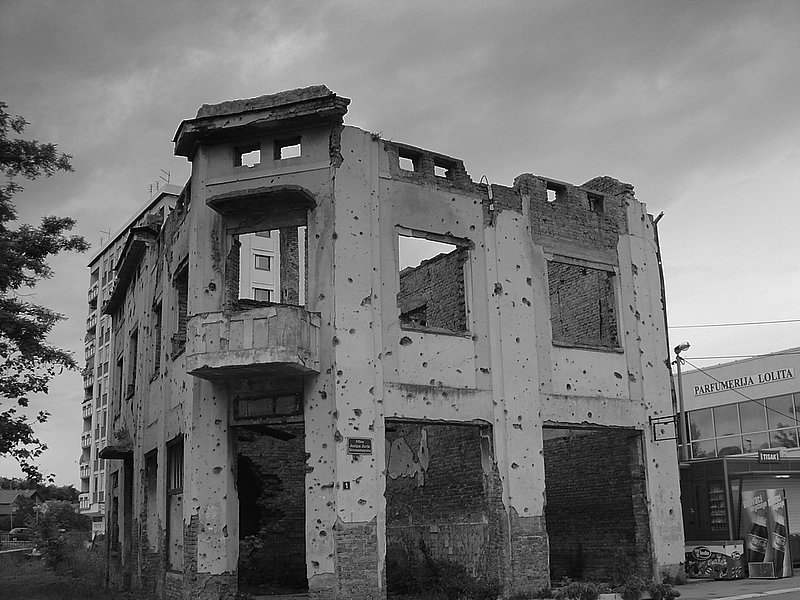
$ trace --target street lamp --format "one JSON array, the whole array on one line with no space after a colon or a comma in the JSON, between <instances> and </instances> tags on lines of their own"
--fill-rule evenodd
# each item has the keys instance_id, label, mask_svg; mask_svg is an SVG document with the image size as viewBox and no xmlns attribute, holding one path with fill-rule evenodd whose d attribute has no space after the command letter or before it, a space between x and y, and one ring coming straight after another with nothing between
<instances>
[{"instance_id":1,"label":"street lamp","mask_svg":"<svg viewBox=\"0 0 800 600\"><path fill-rule=\"evenodd\" d=\"M676 358L675 362L677 369L678 390L679 402L679 423L681 444L680 447L680 461L688 461L688 436L685 409L683 393L681 367L683 360L680 354L690 348L690 345L687 341L674 348Z\"/></svg>"}]
</instances>

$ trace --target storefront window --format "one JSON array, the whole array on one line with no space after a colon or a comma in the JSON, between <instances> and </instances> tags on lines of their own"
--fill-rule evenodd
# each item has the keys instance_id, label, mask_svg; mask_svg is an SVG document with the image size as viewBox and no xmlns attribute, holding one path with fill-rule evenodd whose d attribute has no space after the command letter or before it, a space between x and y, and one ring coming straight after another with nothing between
<instances>
[{"instance_id":1,"label":"storefront window","mask_svg":"<svg viewBox=\"0 0 800 600\"><path fill-rule=\"evenodd\" d=\"M749 401L740 403L739 406L741 417L742 432L746 433L758 431L763 431L767 429L766 416L766 410L762 402Z\"/></svg>"},{"instance_id":2,"label":"storefront window","mask_svg":"<svg viewBox=\"0 0 800 600\"><path fill-rule=\"evenodd\" d=\"M797 432L795 428L788 428L777 430L770 432L770 445L774 448L781 447L790 448L797 447Z\"/></svg>"},{"instance_id":3,"label":"storefront window","mask_svg":"<svg viewBox=\"0 0 800 600\"><path fill-rule=\"evenodd\" d=\"M737 435L735 436L729 436L717 439L717 455L722 456L740 454L742 453L742 440L741 436Z\"/></svg>"},{"instance_id":4,"label":"storefront window","mask_svg":"<svg viewBox=\"0 0 800 600\"><path fill-rule=\"evenodd\" d=\"M713 408L716 436L726 436L741 433L739 419L738 406L735 404L731 404Z\"/></svg>"},{"instance_id":5,"label":"storefront window","mask_svg":"<svg viewBox=\"0 0 800 600\"><path fill-rule=\"evenodd\" d=\"M689 412L690 439L697 439L710 438L714 437L714 433L712 415L712 408L699 410Z\"/></svg>"},{"instance_id":6,"label":"storefront window","mask_svg":"<svg viewBox=\"0 0 800 600\"><path fill-rule=\"evenodd\" d=\"M766 399L767 412L769 425L769 429L777 429L797 425L792 395L786 395Z\"/></svg>"},{"instance_id":7,"label":"storefront window","mask_svg":"<svg viewBox=\"0 0 800 600\"><path fill-rule=\"evenodd\" d=\"M755 452L760 449L768 448L770 447L768 433L751 433L743 436L743 449L745 453Z\"/></svg>"},{"instance_id":8,"label":"storefront window","mask_svg":"<svg viewBox=\"0 0 800 600\"><path fill-rule=\"evenodd\" d=\"M712 440L693 441L691 445L692 453L692 458L703 458L716 456L715 440L711 439Z\"/></svg>"}]
</instances>

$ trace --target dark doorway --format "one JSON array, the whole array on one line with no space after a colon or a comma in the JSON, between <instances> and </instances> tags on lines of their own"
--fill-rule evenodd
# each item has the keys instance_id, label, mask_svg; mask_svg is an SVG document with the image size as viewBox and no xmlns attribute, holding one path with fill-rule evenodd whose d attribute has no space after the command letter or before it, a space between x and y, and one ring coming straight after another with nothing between
<instances>
[{"instance_id":1,"label":"dark doorway","mask_svg":"<svg viewBox=\"0 0 800 600\"><path fill-rule=\"evenodd\" d=\"M283 594L307 590L305 539L305 483L306 459L303 423L291 423L267 427L238 427L238 469L237 484L239 496L240 555L238 568L240 590L255 595Z\"/></svg>"},{"instance_id":2,"label":"dark doorway","mask_svg":"<svg viewBox=\"0 0 800 600\"><path fill-rule=\"evenodd\" d=\"M544 427L544 447L546 498L545 516L550 548L550 579L557 582L565 577L601 581L619 581L633 574L649 579L652 566L644 467L642 461L642 447L641 432L623 428L574 428Z\"/></svg>"}]
</instances>

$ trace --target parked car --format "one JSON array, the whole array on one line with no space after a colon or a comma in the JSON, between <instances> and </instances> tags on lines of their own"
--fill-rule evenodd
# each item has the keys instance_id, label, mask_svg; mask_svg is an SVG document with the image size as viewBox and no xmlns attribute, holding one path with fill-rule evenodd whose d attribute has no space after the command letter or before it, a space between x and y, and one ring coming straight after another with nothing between
<instances>
[{"instance_id":1,"label":"parked car","mask_svg":"<svg viewBox=\"0 0 800 600\"><path fill-rule=\"evenodd\" d=\"M27 527L18 527L10 530L8 535L9 541L29 541L34 539L34 534L33 530Z\"/></svg>"}]
</instances>

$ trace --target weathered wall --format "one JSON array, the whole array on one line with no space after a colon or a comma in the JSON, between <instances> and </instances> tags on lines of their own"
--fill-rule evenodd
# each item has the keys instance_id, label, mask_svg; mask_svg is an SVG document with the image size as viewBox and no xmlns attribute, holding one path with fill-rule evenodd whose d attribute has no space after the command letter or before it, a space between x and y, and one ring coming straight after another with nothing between
<instances>
[{"instance_id":1,"label":"weathered wall","mask_svg":"<svg viewBox=\"0 0 800 600\"><path fill-rule=\"evenodd\" d=\"M632 573L648 579L652 567L649 535L642 538L648 530L649 515L647 511L644 486L644 470L636 446L641 443L640 435L630 430L611 429L574 431L571 435L546 439L544 444L547 496L545 514L550 543L550 573L553 580L565 578L608 581L618 576L623 568L629 568Z\"/></svg>"},{"instance_id":2,"label":"weathered wall","mask_svg":"<svg viewBox=\"0 0 800 600\"><path fill-rule=\"evenodd\" d=\"M415 570L423 567L427 559L457 563L475 578L501 580L502 550L499 516L503 511L498 481L492 467L493 457L485 454L489 447L488 438L484 441L480 426L393 422L387 426L387 469L386 492L387 514L387 579L389 590Z\"/></svg>"}]
</instances>

